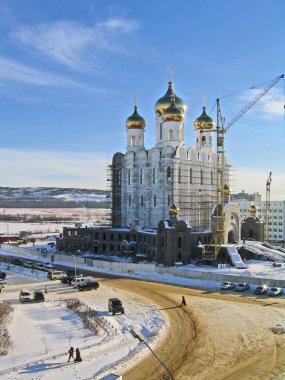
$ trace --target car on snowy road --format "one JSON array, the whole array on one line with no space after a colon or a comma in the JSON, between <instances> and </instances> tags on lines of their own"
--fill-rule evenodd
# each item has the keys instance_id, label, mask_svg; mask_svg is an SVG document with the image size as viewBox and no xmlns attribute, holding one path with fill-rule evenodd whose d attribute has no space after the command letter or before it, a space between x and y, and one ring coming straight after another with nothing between
<instances>
[{"instance_id":1,"label":"car on snowy road","mask_svg":"<svg viewBox=\"0 0 285 380\"><path fill-rule=\"evenodd\" d=\"M79 291L86 291L90 290L95 289L95 290L99 288L99 283L97 282L89 282L83 285L80 285L77 287Z\"/></svg>"},{"instance_id":2,"label":"car on snowy road","mask_svg":"<svg viewBox=\"0 0 285 380\"><path fill-rule=\"evenodd\" d=\"M45 301L45 297L42 291L40 290L35 290L34 293L33 297L35 302L43 302Z\"/></svg>"},{"instance_id":3,"label":"car on snowy road","mask_svg":"<svg viewBox=\"0 0 285 380\"><path fill-rule=\"evenodd\" d=\"M19 297L20 302L31 302L33 300L32 295L29 291L30 290L24 289L23 288L20 292Z\"/></svg>"},{"instance_id":4,"label":"car on snowy road","mask_svg":"<svg viewBox=\"0 0 285 380\"><path fill-rule=\"evenodd\" d=\"M122 303L122 301L117 298L110 298L108 301L108 311L112 313L112 315L116 315L114 314L118 313L124 314L124 309Z\"/></svg>"},{"instance_id":5,"label":"car on snowy road","mask_svg":"<svg viewBox=\"0 0 285 380\"><path fill-rule=\"evenodd\" d=\"M242 292L250 289L250 285L247 283L238 283L235 288L234 290L238 292Z\"/></svg>"},{"instance_id":6,"label":"car on snowy road","mask_svg":"<svg viewBox=\"0 0 285 380\"><path fill-rule=\"evenodd\" d=\"M220 289L222 290L226 290L233 289L236 287L236 284L232 282L225 281L220 285Z\"/></svg>"},{"instance_id":7,"label":"car on snowy road","mask_svg":"<svg viewBox=\"0 0 285 380\"><path fill-rule=\"evenodd\" d=\"M254 292L255 294L260 295L267 293L267 286L265 285L259 285L261 286L257 286Z\"/></svg>"},{"instance_id":8,"label":"car on snowy road","mask_svg":"<svg viewBox=\"0 0 285 380\"><path fill-rule=\"evenodd\" d=\"M278 287L272 287L267 289L267 294L270 296L278 296L283 294L283 292L282 288Z\"/></svg>"}]
</instances>

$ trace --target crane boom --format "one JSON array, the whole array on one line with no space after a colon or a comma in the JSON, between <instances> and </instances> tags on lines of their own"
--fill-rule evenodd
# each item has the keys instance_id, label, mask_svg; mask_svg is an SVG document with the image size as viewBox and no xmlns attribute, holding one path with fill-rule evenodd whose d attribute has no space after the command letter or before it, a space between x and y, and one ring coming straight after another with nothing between
<instances>
[{"instance_id":1,"label":"crane boom","mask_svg":"<svg viewBox=\"0 0 285 380\"><path fill-rule=\"evenodd\" d=\"M284 74L282 74L274 79L249 103L228 123L227 122L226 128L225 126L226 131L230 129L231 126L235 123L247 112L271 89L278 81L284 78Z\"/></svg>"}]
</instances>

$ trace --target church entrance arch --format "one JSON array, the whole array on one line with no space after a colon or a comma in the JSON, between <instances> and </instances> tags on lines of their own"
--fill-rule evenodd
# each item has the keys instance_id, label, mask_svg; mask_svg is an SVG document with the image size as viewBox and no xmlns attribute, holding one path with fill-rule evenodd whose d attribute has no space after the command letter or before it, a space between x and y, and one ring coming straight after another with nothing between
<instances>
[{"instance_id":1,"label":"church entrance arch","mask_svg":"<svg viewBox=\"0 0 285 380\"><path fill-rule=\"evenodd\" d=\"M230 230L228 234L228 243L231 244L235 242L236 241L235 237L235 233L234 230Z\"/></svg>"}]
</instances>

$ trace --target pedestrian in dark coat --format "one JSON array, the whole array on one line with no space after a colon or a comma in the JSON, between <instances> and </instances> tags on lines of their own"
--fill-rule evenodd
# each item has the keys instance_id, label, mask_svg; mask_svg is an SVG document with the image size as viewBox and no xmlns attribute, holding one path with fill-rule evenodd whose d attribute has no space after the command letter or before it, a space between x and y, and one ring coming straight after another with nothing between
<instances>
[{"instance_id":1,"label":"pedestrian in dark coat","mask_svg":"<svg viewBox=\"0 0 285 380\"><path fill-rule=\"evenodd\" d=\"M74 360L74 349L75 348L71 347L70 348L68 351L69 355L68 362L70 362L70 359L73 358Z\"/></svg>"},{"instance_id":2,"label":"pedestrian in dark coat","mask_svg":"<svg viewBox=\"0 0 285 380\"><path fill-rule=\"evenodd\" d=\"M82 360L79 348L76 348L76 355L74 361L75 362L82 362Z\"/></svg>"},{"instance_id":3,"label":"pedestrian in dark coat","mask_svg":"<svg viewBox=\"0 0 285 380\"><path fill-rule=\"evenodd\" d=\"M184 296L182 296L182 299L181 306L186 306L186 301Z\"/></svg>"}]
</instances>

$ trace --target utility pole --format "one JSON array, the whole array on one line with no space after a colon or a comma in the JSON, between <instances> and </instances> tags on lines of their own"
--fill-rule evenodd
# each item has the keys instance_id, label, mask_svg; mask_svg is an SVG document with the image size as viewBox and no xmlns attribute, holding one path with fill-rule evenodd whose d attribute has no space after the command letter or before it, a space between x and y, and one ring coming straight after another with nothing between
<instances>
[{"instance_id":1,"label":"utility pole","mask_svg":"<svg viewBox=\"0 0 285 380\"><path fill-rule=\"evenodd\" d=\"M265 215L264 234L264 240L267 241L269 240L269 228L270 210L270 190L272 179L272 172L270 172L269 176L266 182L266 198L265 211Z\"/></svg>"}]
</instances>

